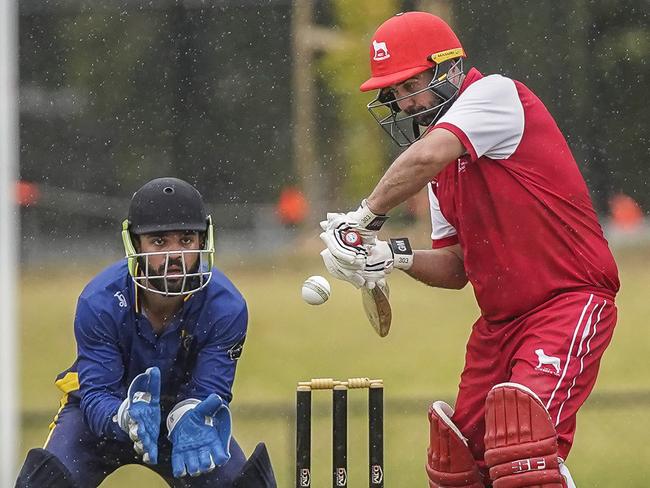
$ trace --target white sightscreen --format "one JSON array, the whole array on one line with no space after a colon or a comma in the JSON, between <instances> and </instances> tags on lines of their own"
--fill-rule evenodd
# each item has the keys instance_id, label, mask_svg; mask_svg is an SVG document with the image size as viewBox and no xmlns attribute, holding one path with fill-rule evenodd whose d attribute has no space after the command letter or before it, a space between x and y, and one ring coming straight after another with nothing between
<instances>
[{"instance_id":1,"label":"white sightscreen","mask_svg":"<svg viewBox=\"0 0 650 488\"><path fill-rule=\"evenodd\" d=\"M18 40L17 36L18 30L17 2L13 0L0 0L0 383L2 390L2 411L0 415L0 487L14 487L16 471L16 454L18 443L19 422L17 376L18 330L17 311L17 268L19 225L15 194L15 184L18 173Z\"/></svg>"}]
</instances>

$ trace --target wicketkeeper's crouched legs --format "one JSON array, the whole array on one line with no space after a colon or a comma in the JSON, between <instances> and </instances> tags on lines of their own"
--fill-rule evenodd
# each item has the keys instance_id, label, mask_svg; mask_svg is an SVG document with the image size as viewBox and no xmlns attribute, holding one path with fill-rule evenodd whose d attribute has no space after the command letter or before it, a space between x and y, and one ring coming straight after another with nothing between
<instances>
[{"instance_id":1,"label":"wicketkeeper's crouched legs","mask_svg":"<svg viewBox=\"0 0 650 488\"><path fill-rule=\"evenodd\" d=\"M250 457L243 466L241 473L236 480L234 484L234 488L277 488L277 484L275 478L270 458L267 450L265 444L261 442L256 447Z\"/></svg>"},{"instance_id":2,"label":"wicketkeeper's crouched legs","mask_svg":"<svg viewBox=\"0 0 650 488\"><path fill-rule=\"evenodd\" d=\"M173 478L171 466L171 445L162 435L159 439L160 450L157 465L145 465L134 450L131 441L123 442L96 437L88 428L78 403L69 403L59 413L45 449L52 456L63 466L72 479L74 488L91 488L99 486L106 477L121 466L132 464L140 464L158 473L171 487L232 488L235 479L239 476L246 461L246 457L234 438L231 439L230 448L231 458L225 465L215 468L212 472L196 477ZM24 488L32 488L40 485L27 484ZM33 468L25 473L34 472ZM32 475L39 475L40 470Z\"/></svg>"},{"instance_id":3,"label":"wicketkeeper's crouched legs","mask_svg":"<svg viewBox=\"0 0 650 488\"><path fill-rule=\"evenodd\" d=\"M58 460L68 471L75 485L81 488L90 488L98 486L106 477L120 466L138 462L139 460L130 442L122 443L99 438L90 431L85 421L78 403L72 402L66 405L58 414L51 432L44 449Z\"/></svg>"},{"instance_id":4,"label":"wicketkeeper's crouched legs","mask_svg":"<svg viewBox=\"0 0 650 488\"><path fill-rule=\"evenodd\" d=\"M73 479L71 474L65 466L57 457L45 450L40 448L36 448L29 451L16 481L15 488L36 488L40 487L61 488L78 488Z\"/></svg>"}]
</instances>

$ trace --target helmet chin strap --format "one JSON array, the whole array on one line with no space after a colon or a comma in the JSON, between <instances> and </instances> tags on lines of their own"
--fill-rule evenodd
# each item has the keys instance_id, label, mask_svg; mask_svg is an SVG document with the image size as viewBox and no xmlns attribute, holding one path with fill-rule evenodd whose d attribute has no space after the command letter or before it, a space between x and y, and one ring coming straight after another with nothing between
<instances>
[{"instance_id":1,"label":"helmet chin strap","mask_svg":"<svg viewBox=\"0 0 650 488\"><path fill-rule=\"evenodd\" d=\"M418 140L420 137L421 136L420 129L421 126L417 123L416 119L413 119L412 122L414 138L414 140Z\"/></svg>"}]
</instances>

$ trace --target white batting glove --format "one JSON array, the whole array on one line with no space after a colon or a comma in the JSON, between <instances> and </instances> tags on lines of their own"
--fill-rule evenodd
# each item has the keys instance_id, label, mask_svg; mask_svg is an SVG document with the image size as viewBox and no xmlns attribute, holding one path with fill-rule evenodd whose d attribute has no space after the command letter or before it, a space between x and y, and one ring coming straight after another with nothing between
<instances>
[{"instance_id":1,"label":"white batting glove","mask_svg":"<svg viewBox=\"0 0 650 488\"><path fill-rule=\"evenodd\" d=\"M325 249L320 253L326 268L330 274L336 278L350 283L357 288L360 288L366 284L366 280L362 275L362 271L344 267L332 254L329 249Z\"/></svg>"},{"instance_id":2,"label":"white batting glove","mask_svg":"<svg viewBox=\"0 0 650 488\"><path fill-rule=\"evenodd\" d=\"M368 250L368 255L364 269L361 273L366 282L366 286L370 289L374 288L377 282L381 280L385 280L387 275L391 273L394 268L405 270L409 269L412 265L413 261L413 253L407 238L398 238L389 240L389 242L377 240L375 245Z\"/></svg>"},{"instance_id":3,"label":"white batting glove","mask_svg":"<svg viewBox=\"0 0 650 488\"><path fill-rule=\"evenodd\" d=\"M368 252L366 248L363 244L363 238L359 232L355 233L356 229L340 218L338 225L326 230L320 234L320 238L324 242L332 256L344 266L349 269L361 270L364 266ZM357 236L360 236L362 240L360 242Z\"/></svg>"},{"instance_id":4,"label":"white batting glove","mask_svg":"<svg viewBox=\"0 0 650 488\"><path fill-rule=\"evenodd\" d=\"M375 244L377 233L388 217L375 214L369 209L365 199L357 210L346 213L327 213L327 220L320 222L323 232L320 236L334 257L344 264L360 269L367 254L364 250ZM355 238L351 240L346 238L348 232L354 230L361 236L361 242L357 242Z\"/></svg>"},{"instance_id":5,"label":"white batting glove","mask_svg":"<svg viewBox=\"0 0 650 488\"><path fill-rule=\"evenodd\" d=\"M376 244L368 248L366 257L361 269L342 263L332 255L329 249L322 250L321 255L328 271L337 278L351 283L357 288L364 286L372 290L379 281L386 279L387 275L391 273L394 268L406 270L412 266L413 260L413 254L408 238L396 238L389 241L376 240Z\"/></svg>"}]
</instances>

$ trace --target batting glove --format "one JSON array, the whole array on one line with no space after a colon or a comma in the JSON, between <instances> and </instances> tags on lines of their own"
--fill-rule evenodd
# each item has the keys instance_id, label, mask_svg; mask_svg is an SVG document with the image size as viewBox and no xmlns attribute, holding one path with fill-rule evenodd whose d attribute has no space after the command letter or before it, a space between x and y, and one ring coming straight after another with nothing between
<instances>
[{"instance_id":1,"label":"batting glove","mask_svg":"<svg viewBox=\"0 0 650 488\"><path fill-rule=\"evenodd\" d=\"M362 237L355 227L350 226L347 222L341 219L336 226L326 230L320 234L320 237L327 247L333 258L340 262L341 265L353 270L361 270L365 264L365 262L368 252L366 248L363 244Z\"/></svg>"},{"instance_id":2,"label":"batting glove","mask_svg":"<svg viewBox=\"0 0 650 488\"><path fill-rule=\"evenodd\" d=\"M334 257L329 249L325 249L320 253L326 268L330 274L336 278L350 283L357 288L359 288L365 285L365 279L362 275L361 270L353 269L347 267Z\"/></svg>"},{"instance_id":3,"label":"batting glove","mask_svg":"<svg viewBox=\"0 0 650 488\"><path fill-rule=\"evenodd\" d=\"M367 204L367 200L364 199L361 203L357 210L345 214L348 220L357 224L359 229L375 232L379 231L389 216L372 213Z\"/></svg>"},{"instance_id":4,"label":"batting glove","mask_svg":"<svg viewBox=\"0 0 650 488\"><path fill-rule=\"evenodd\" d=\"M189 399L179 403L172 410L167 419L168 437L172 444L172 471L174 477L179 478L186 475L195 476L212 471L215 467L225 464L230 458L229 448L230 444L232 424L230 411L226 402L218 394L211 394L208 398L202 401L195 399Z\"/></svg>"},{"instance_id":5,"label":"batting glove","mask_svg":"<svg viewBox=\"0 0 650 488\"><path fill-rule=\"evenodd\" d=\"M364 270L360 273L369 289L374 288L377 282L381 280L385 280L387 275L391 273L394 268L405 270L409 269L412 265L413 261L413 253L407 238L390 239L389 242L377 240L375 245L369 249Z\"/></svg>"},{"instance_id":6,"label":"batting glove","mask_svg":"<svg viewBox=\"0 0 650 488\"><path fill-rule=\"evenodd\" d=\"M134 449L137 454L141 455L144 462L148 464L157 464L158 445L157 444L159 435L161 418L160 407L160 387L161 383L160 372L157 367L149 368L143 373L136 376L129 387L127 397L119 407L116 419L118 424L129 436L134 443Z\"/></svg>"},{"instance_id":7,"label":"batting glove","mask_svg":"<svg viewBox=\"0 0 650 488\"><path fill-rule=\"evenodd\" d=\"M361 269L367 255L366 248L375 244L377 232L388 218L387 216L374 214L367 206L365 199L356 211L345 213L327 213L327 219L319 224L324 232L319 235L334 257L342 263L355 268ZM356 231L361 238L361 242L358 242L357 235L349 231Z\"/></svg>"},{"instance_id":8,"label":"batting glove","mask_svg":"<svg viewBox=\"0 0 650 488\"><path fill-rule=\"evenodd\" d=\"M412 266L413 260L413 254L408 238L396 238L389 241L376 240L374 245L369 247L366 251L365 261L360 270L355 266L344 264L334 257L329 249L325 249L321 253L325 266L329 273L341 280L349 282L357 288L365 286L370 289L374 288L377 282L386 279L387 275L391 273L394 268L406 270Z\"/></svg>"}]
</instances>

